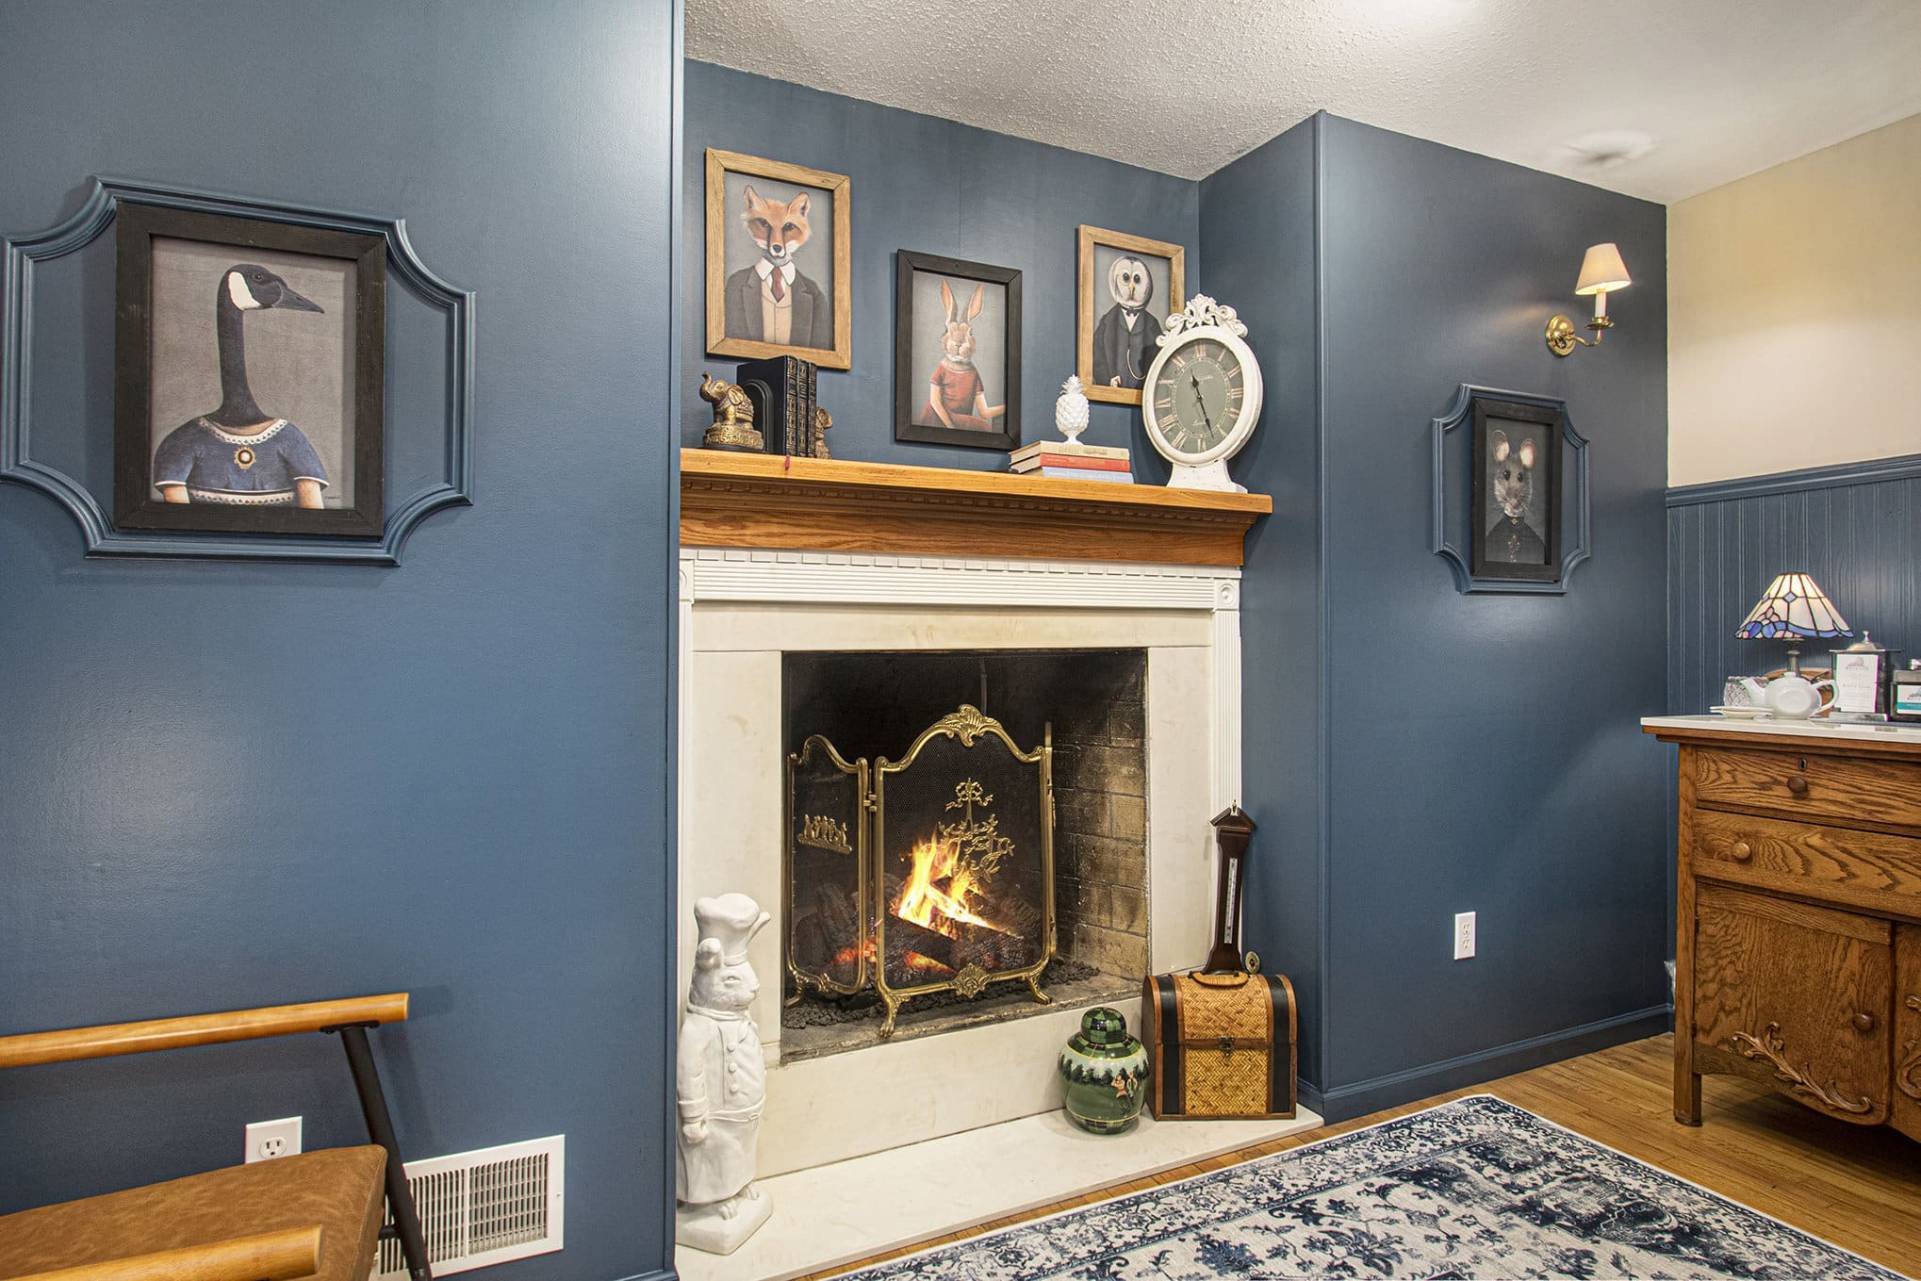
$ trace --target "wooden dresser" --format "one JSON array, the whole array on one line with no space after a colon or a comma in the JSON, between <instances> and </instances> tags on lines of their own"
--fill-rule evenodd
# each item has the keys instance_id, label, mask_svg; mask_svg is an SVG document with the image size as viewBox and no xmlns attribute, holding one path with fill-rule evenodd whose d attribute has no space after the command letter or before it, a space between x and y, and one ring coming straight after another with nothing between
<instances>
[{"instance_id":1,"label":"wooden dresser","mask_svg":"<svg viewBox=\"0 0 1921 1281\"><path fill-rule=\"evenodd\" d=\"M1764 1082L1817 1111L1860 1125L1887 1124L1921 1140L1921 732L1856 726L1791 728L1702 716L1645 719L1646 731L1679 746L1679 837L1674 1112L1678 1121L1700 1124L1702 1073L1736 1074Z\"/></svg>"}]
</instances>

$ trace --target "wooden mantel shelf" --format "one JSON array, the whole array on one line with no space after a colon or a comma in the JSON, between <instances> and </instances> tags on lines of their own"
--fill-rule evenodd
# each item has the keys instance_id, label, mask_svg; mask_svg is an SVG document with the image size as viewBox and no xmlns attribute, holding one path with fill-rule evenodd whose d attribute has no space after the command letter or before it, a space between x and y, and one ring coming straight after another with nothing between
<instances>
[{"instance_id":1,"label":"wooden mantel shelf","mask_svg":"<svg viewBox=\"0 0 1921 1281\"><path fill-rule=\"evenodd\" d=\"M905 555L1021 557L1239 567L1247 528L1273 508L1268 496L1021 476L1002 473L685 449L681 456L681 545L686 546L858 551Z\"/></svg>"}]
</instances>

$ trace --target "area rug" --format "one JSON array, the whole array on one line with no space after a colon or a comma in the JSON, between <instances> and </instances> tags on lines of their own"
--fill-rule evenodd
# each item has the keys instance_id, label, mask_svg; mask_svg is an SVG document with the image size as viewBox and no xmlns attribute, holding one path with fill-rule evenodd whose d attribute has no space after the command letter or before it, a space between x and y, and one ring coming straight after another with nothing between
<instances>
[{"instance_id":1,"label":"area rug","mask_svg":"<svg viewBox=\"0 0 1921 1281\"><path fill-rule=\"evenodd\" d=\"M1193 1179L1098 1204L861 1271L859 1281L1209 1281L1214 1278L1649 1278L1824 1278L1833 1281L1901 1281L1897 1273L1563 1128L1501 1099L1480 1095Z\"/></svg>"}]
</instances>

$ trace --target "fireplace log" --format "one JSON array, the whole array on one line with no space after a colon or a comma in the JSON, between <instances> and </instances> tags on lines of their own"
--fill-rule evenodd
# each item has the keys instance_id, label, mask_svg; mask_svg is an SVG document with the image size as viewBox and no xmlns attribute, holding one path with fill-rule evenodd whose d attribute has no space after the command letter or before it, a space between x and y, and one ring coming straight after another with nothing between
<instances>
[{"instance_id":1,"label":"fireplace log","mask_svg":"<svg viewBox=\"0 0 1921 1281\"><path fill-rule=\"evenodd\" d=\"M904 968L904 952L909 951L915 952L956 971L964 963L955 959L956 941L942 934L896 916L890 916L886 923L890 968L898 960L900 964L893 972L897 973ZM896 956L897 947L903 955Z\"/></svg>"}]
</instances>

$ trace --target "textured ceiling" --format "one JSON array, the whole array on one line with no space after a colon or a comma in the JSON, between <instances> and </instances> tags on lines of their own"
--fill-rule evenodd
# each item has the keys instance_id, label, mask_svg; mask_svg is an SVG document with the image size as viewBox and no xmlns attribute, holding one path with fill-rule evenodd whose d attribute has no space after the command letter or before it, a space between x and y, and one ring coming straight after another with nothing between
<instances>
[{"instance_id":1,"label":"textured ceiling","mask_svg":"<svg viewBox=\"0 0 1921 1281\"><path fill-rule=\"evenodd\" d=\"M1104 156L1187 178L1203 177L1319 109L1650 199L1672 201L1921 111L1921 0L1339 0L685 0L687 54L695 58Z\"/></svg>"}]
</instances>

